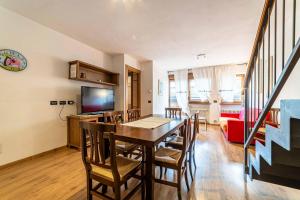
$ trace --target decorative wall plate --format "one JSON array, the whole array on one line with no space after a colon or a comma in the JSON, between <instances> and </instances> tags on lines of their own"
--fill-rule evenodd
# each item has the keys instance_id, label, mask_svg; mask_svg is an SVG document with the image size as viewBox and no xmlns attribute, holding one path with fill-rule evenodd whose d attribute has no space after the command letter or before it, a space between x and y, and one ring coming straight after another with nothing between
<instances>
[{"instance_id":1,"label":"decorative wall plate","mask_svg":"<svg viewBox=\"0 0 300 200\"><path fill-rule=\"evenodd\" d=\"M27 66L27 61L25 57L20 53L16 51L8 49L2 49L4 50L0 50L0 67L1 67L9 71L17 72L20 71L24 70Z\"/></svg>"}]
</instances>

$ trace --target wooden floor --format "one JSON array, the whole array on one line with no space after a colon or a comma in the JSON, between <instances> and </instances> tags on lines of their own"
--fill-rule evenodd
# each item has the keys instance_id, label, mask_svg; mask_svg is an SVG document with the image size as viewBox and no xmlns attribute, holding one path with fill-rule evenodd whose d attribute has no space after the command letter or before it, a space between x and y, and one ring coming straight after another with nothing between
<instances>
[{"instance_id":1,"label":"wooden floor","mask_svg":"<svg viewBox=\"0 0 300 200\"><path fill-rule=\"evenodd\" d=\"M267 200L276 199L283 200L287 199L294 200L300 199L300 190L293 189L258 181L249 181L246 185L243 180L243 167L242 163L243 157L242 145L231 144L225 141L223 136L218 127L210 126L207 132L201 131L197 138L196 151L197 167L196 174L196 178L191 187L191 191L187 195L184 182L182 182L184 190L182 199L214 200L239 200L248 199ZM48 200L79 200L86 199L85 180L85 174L81 159L81 155L78 151L66 148L33 160L26 161L20 164L0 170L0 200L26 200L31 199ZM155 184L155 199L172 200L177 198L175 188ZM175 177L173 172L169 170L165 178L172 179ZM138 193L134 198L136 200L141 199Z\"/></svg>"}]
</instances>

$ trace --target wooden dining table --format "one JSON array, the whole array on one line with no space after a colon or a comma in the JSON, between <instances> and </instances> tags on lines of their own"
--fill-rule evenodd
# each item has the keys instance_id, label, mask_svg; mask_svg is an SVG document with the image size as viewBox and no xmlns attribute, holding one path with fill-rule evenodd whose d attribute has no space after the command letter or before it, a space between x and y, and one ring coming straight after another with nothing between
<instances>
[{"instance_id":1,"label":"wooden dining table","mask_svg":"<svg viewBox=\"0 0 300 200\"><path fill-rule=\"evenodd\" d=\"M154 187L155 167L153 164L155 152L155 146L162 142L165 138L169 136L184 123L184 118L173 119L169 122L155 128L148 129L146 128L140 128L123 125L118 125L116 130L115 137L118 140L137 144L141 145L145 147L145 161L146 169L145 174L146 198L144 199L150 200L154 200ZM164 118L164 115L149 115L142 118L153 117L159 117Z\"/></svg>"}]
</instances>

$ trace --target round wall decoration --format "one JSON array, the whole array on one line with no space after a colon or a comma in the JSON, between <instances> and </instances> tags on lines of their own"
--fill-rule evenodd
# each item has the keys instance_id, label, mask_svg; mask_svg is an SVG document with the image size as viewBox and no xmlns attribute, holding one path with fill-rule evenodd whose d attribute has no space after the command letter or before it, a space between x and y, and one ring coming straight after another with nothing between
<instances>
[{"instance_id":1,"label":"round wall decoration","mask_svg":"<svg viewBox=\"0 0 300 200\"><path fill-rule=\"evenodd\" d=\"M0 50L0 67L1 67L9 71L17 72L20 71L24 70L27 66L27 61L25 57L20 53L16 51L8 49L2 49L4 50Z\"/></svg>"}]
</instances>

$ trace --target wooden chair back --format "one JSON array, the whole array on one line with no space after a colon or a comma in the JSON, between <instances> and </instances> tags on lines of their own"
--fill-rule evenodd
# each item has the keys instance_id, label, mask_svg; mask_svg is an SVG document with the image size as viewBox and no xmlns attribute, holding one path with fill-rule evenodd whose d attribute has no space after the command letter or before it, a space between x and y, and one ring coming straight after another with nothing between
<instances>
[{"instance_id":1,"label":"wooden chair back","mask_svg":"<svg viewBox=\"0 0 300 200\"><path fill-rule=\"evenodd\" d=\"M80 127L82 130L82 159L87 172L90 173L93 165L108 169L111 169L113 176L115 181L120 181L120 177L119 173L117 169L116 159L115 142L114 134L116 131L116 124L98 123L87 122L81 121L80 123ZM105 142L109 142L109 149L106 149ZM86 139L89 138L89 141ZM106 151L109 150L109 153Z\"/></svg>"},{"instance_id":2,"label":"wooden chair back","mask_svg":"<svg viewBox=\"0 0 300 200\"><path fill-rule=\"evenodd\" d=\"M131 110L127 110L128 118L128 120L129 122L138 120L139 118L140 120L141 114L141 113L140 109L129 109Z\"/></svg>"},{"instance_id":3,"label":"wooden chair back","mask_svg":"<svg viewBox=\"0 0 300 200\"><path fill-rule=\"evenodd\" d=\"M195 113L193 118L194 118L193 128L193 132L192 130L191 132L190 136L191 134L190 148L193 148L194 144L195 146L196 136L199 129L198 126L199 128L199 113ZM190 129L191 131L191 127L190 125Z\"/></svg>"},{"instance_id":4,"label":"wooden chair back","mask_svg":"<svg viewBox=\"0 0 300 200\"><path fill-rule=\"evenodd\" d=\"M183 125L179 127L180 134L183 138L183 143L181 151L182 151L181 156L179 160L179 161L180 166L183 162L185 157L186 156L190 141L191 141L191 137L189 136L190 130L189 132L190 128L190 119L185 119Z\"/></svg>"},{"instance_id":5,"label":"wooden chair back","mask_svg":"<svg viewBox=\"0 0 300 200\"><path fill-rule=\"evenodd\" d=\"M104 122L107 123L119 124L124 122L124 115L123 111L113 111L111 112L106 112L103 114Z\"/></svg>"},{"instance_id":6,"label":"wooden chair back","mask_svg":"<svg viewBox=\"0 0 300 200\"><path fill-rule=\"evenodd\" d=\"M273 122L273 123L278 125L279 124L278 119L278 117L280 110L279 108L271 108L270 111L270 121Z\"/></svg>"},{"instance_id":7,"label":"wooden chair back","mask_svg":"<svg viewBox=\"0 0 300 200\"><path fill-rule=\"evenodd\" d=\"M166 108L165 109L165 117L168 118L180 118L181 120L182 109L180 108L174 108L168 107Z\"/></svg>"},{"instance_id":8,"label":"wooden chair back","mask_svg":"<svg viewBox=\"0 0 300 200\"><path fill-rule=\"evenodd\" d=\"M263 126L267 125L266 124L276 127L278 127L279 124L278 117L280 110L279 108L271 108L269 112L269 117L267 121L266 119L263 123Z\"/></svg>"}]
</instances>

